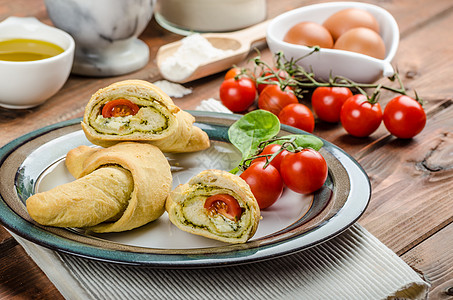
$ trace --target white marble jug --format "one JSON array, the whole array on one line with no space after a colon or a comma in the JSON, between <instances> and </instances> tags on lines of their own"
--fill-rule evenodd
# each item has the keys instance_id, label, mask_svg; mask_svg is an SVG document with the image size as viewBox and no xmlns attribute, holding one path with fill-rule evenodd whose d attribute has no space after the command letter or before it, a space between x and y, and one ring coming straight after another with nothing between
<instances>
[{"instance_id":1,"label":"white marble jug","mask_svg":"<svg viewBox=\"0 0 453 300\"><path fill-rule=\"evenodd\" d=\"M149 48L145 43L137 38L143 31L152 18L155 0L44 0L50 18L55 26L69 33L74 39L76 43L74 62L72 72L79 75L96 76L114 76L129 73L139 69L146 65L149 59Z\"/></svg>"}]
</instances>

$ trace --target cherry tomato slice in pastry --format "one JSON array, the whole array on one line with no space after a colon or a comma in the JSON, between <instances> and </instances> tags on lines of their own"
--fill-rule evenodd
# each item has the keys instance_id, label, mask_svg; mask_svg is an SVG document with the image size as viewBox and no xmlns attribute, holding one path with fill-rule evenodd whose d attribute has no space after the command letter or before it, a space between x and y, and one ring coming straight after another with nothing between
<instances>
[{"instance_id":1,"label":"cherry tomato slice in pastry","mask_svg":"<svg viewBox=\"0 0 453 300\"><path fill-rule=\"evenodd\" d=\"M105 104L102 110L102 115L104 118L117 117L124 117L130 115L135 115L139 111L139 107L134 103L129 100L125 99L116 99L111 101L110 101Z\"/></svg>"},{"instance_id":2,"label":"cherry tomato slice in pastry","mask_svg":"<svg viewBox=\"0 0 453 300\"><path fill-rule=\"evenodd\" d=\"M242 213L242 209L239 205L238 201L233 197L227 194L217 194L207 198L204 205L205 209L207 209L209 213L213 215L217 214L221 214L231 220L236 221L239 219Z\"/></svg>"}]
</instances>

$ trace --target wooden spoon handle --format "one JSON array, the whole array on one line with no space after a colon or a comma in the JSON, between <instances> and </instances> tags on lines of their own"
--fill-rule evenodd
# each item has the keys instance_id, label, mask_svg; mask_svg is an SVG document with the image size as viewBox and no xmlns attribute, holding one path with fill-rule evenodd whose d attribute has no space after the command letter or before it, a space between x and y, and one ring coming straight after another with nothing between
<instances>
[{"instance_id":1,"label":"wooden spoon handle","mask_svg":"<svg viewBox=\"0 0 453 300\"><path fill-rule=\"evenodd\" d=\"M225 34L225 37L233 38L239 40L241 43L250 45L255 42L262 41L264 41L266 37L266 31L268 24L271 20L266 20L266 21L259 23L248 28L233 32Z\"/></svg>"}]
</instances>

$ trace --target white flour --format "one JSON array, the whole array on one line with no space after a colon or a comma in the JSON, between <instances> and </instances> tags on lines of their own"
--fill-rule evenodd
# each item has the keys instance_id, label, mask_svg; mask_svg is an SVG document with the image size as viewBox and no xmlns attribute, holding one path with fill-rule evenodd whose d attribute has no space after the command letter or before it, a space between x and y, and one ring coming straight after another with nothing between
<instances>
[{"instance_id":1,"label":"white flour","mask_svg":"<svg viewBox=\"0 0 453 300\"><path fill-rule=\"evenodd\" d=\"M206 100L202 100L200 104L196 108L196 110L205 111L209 111L227 113L232 113L232 111L231 111L227 108L218 100L213 98L210 98Z\"/></svg>"},{"instance_id":2,"label":"white flour","mask_svg":"<svg viewBox=\"0 0 453 300\"><path fill-rule=\"evenodd\" d=\"M170 97L180 98L184 96L192 93L192 90L183 86L179 84L170 82L166 80L162 80L152 83L158 87Z\"/></svg>"},{"instance_id":3,"label":"white flour","mask_svg":"<svg viewBox=\"0 0 453 300\"><path fill-rule=\"evenodd\" d=\"M177 82L181 81L190 76L198 66L214 59L222 57L232 51L230 50L223 50L216 48L205 38L199 34L195 33L182 39L182 44L174 54L162 62L160 72L166 79Z\"/></svg>"}]
</instances>

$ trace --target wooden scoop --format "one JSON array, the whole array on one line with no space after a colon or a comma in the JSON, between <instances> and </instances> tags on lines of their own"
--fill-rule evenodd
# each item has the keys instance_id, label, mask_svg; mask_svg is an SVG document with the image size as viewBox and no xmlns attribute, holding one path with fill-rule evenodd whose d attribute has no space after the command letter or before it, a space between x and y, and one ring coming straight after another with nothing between
<instances>
[{"instance_id":1,"label":"wooden scoop","mask_svg":"<svg viewBox=\"0 0 453 300\"><path fill-rule=\"evenodd\" d=\"M223 71L230 68L235 64L239 63L246 58L251 49L252 44L260 41L264 41L266 36L266 29L270 20L268 20L245 29L233 32L225 33L205 33L201 35L205 38L216 48L223 50L231 50L223 57L216 58L215 60L209 61L197 67L192 74L185 78L176 82L185 83L210 75ZM158 50L156 57L158 67L161 71L162 62L174 54L181 45L181 41L177 41L163 46ZM176 81L171 79L165 78L171 81Z\"/></svg>"}]
</instances>

